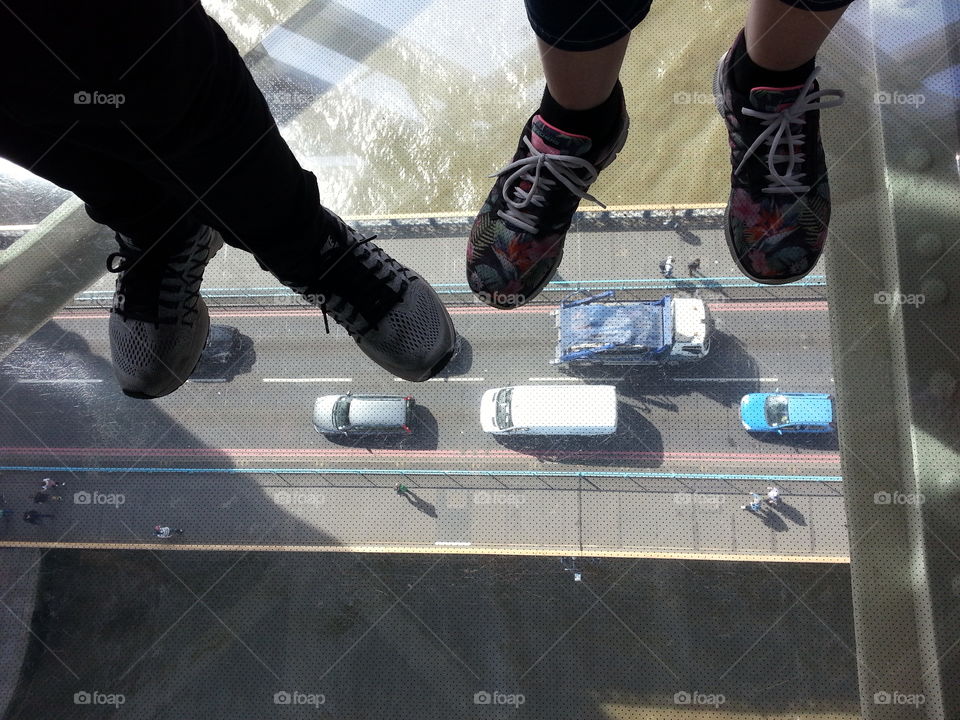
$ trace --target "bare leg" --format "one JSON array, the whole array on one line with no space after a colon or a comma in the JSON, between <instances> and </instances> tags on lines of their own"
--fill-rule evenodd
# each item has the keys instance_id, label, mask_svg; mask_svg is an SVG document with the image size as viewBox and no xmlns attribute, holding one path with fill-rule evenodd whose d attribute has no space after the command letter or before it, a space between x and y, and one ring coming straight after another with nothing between
<instances>
[{"instance_id":1,"label":"bare leg","mask_svg":"<svg viewBox=\"0 0 960 720\"><path fill-rule=\"evenodd\" d=\"M620 70L629 40L629 34L613 44L593 51L575 52L556 49L538 38L538 44L545 76L550 93L559 104L570 110L586 110L600 105L610 96L618 79Z\"/></svg>"},{"instance_id":2,"label":"bare leg","mask_svg":"<svg viewBox=\"0 0 960 720\"><path fill-rule=\"evenodd\" d=\"M789 6L779 0L752 0L746 22L745 35L748 55L758 65L769 70L782 71L794 69L814 58L822 44L847 7L834 10L815 12Z\"/></svg>"}]
</instances>

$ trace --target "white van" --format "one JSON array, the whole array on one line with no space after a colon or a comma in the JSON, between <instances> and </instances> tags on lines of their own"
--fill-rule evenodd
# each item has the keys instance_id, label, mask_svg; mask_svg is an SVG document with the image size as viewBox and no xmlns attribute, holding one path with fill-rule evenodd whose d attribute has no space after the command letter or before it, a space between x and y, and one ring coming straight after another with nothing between
<instances>
[{"instance_id":1,"label":"white van","mask_svg":"<svg viewBox=\"0 0 960 720\"><path fill-rule=\"evenodd\" d=\"M608 385L581 385L573 386L540 385L494 388L485 392L481 401L481 425L484 431L504 435L606 435L614 433L617 427L617 404L615 387Z\"/></svg>"}]
</instances>

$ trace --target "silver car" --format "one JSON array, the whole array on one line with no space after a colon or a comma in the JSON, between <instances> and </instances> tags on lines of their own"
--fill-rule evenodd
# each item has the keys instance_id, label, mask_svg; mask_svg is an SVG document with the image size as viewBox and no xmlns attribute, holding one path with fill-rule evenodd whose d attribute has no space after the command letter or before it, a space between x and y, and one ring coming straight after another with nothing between
<instances>
[{"instance_id":1,"label":"silver car","mask_svg":"<svg viewBox=\"0 0 960 720\"><path fill-rule=\"evenodd\" d=\"M342 435L365 435L406 434L411 433L411 419L415 402L413 396L365 395L348 393L344 395L331 395L318 397L315 402L313 418L314 426L318 433Z\"/></svg>"}]
</instances>

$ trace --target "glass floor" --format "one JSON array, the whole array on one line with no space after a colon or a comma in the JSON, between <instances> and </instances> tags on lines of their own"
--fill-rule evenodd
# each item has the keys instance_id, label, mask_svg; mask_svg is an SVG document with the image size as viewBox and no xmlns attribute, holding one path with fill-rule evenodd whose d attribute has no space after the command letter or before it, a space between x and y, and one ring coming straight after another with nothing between
<instances>
[{"instance_id":1,"label":"glass floor","mask_svg":"<svg viewBox=\"0 0 960 720\"><path fill-rule=\"evenodd\" d=\"M725 127L713 101L713 69L744 22L748 2L657 2L632 37L620 75L631 120L628 144L589 190L605 207L582 202L566 240L562 267L536 300L508 313L474 299L464 273L466 237L498 171L507 163L545 85L540 57L522 2L480 3L473 0L209 0L202 5L237 46L299 162L318 177L321 201L435 286L458 328L458 352L437 378L414 384L387 373L363 356L347 333L263 271L250 254L225 245L203 275L212 327L201 362L183 388L155 401L126 397L114 377L107 327L115 278L102 265L114 242L71 193L0 159L0 577L0 705L4 718L709 718L960 718L960 464L956 461L960 338L955 319L960 168L960 9L944 0L855 0L818 54L820 86L844 90L844 103L821 118L834 202L830 238L818 267L791 285L759 285L743 275L730 255L723 231L731 167ZM569 361L563 333L577 312L606 304L618 333L631 311L665 322L659 355L636 365ZM488 390L535 385L545 426L603 416L603 388L613 386L612 426L597 436L485 431L480 407ZM320 397L413 397L400 434L319 432ZM680 334L689 312L705 317L700 338ZM47 477L57 483L37 506L35 494Z\"/></svg>"}]
</instances>

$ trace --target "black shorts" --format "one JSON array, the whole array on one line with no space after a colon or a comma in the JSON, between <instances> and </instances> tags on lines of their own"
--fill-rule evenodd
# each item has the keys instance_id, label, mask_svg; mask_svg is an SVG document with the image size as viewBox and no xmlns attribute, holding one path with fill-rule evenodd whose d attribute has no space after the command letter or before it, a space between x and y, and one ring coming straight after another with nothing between
<instances>
[{"instance_id":1,"label":"black shorts","mask_svg":"<svg viewBox=\"0 0 960 720\"><path fill-rule=\"evenodd\" d=\"M566 51L586 51L598 49L615 43L633 30L649 12L652 0L525 0L527 13L531 26L538 37L551 46ZM849 5L853 0L781 0L784 4L812 11L835 10Z\"/></svg>"}]
</instances>

